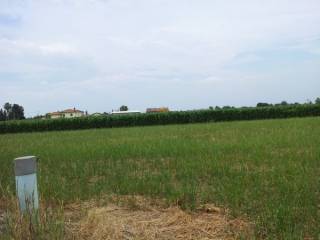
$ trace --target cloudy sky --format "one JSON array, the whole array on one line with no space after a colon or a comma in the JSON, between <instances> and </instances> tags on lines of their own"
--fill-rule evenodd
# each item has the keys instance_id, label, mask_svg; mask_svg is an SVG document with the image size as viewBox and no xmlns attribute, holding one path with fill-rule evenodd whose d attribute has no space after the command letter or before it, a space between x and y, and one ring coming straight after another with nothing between
<instances>
[{"instance_id":1,"label":"cloudy sky","mask_svg":"<svg viewBox=\"0 0 320 240\"><path fill-rule=\"evenodd\" d=\"M0 105L7 101L23 105L27 116L74 107L91 112L107 112L117 108L123 104L128 105L130 109L144 110L148 107L167 106L171 109L196 109L219 105L250 106L260 102L278 102L285 100L291 102L313 100L320 95L320 0L314 0L133 0L0 0Z\"/></svg>"}]
</instances>

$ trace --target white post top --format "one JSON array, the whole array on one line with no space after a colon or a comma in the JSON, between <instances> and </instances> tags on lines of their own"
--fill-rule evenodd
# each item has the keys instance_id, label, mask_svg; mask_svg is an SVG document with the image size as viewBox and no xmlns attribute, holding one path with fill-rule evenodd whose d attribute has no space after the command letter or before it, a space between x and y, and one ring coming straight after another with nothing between
<instances>
[{"instance_id":1,"label":"white post top","mask_svg":"<svg viewBox=\"0 0 320 240\"><path fill-rule=\"evenodd\" d=\"M31 174L36 173L36 157L34 156L23 156L25 157L20 157L15 159L14 164L15 162L15 176L19 176Z\"/></svg>"}]
</instances>

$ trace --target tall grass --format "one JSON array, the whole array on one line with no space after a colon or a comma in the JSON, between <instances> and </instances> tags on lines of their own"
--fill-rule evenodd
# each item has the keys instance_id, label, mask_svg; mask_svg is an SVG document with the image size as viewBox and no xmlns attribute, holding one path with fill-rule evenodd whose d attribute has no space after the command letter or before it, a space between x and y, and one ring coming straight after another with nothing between
<instances>
[{"instance_id":1,"label":"tall grass","mask_svg":"<svg viewBox=\"0 0 320 240\"><path fill-rule=\"evenodd\" d=\"M10 240L14 239L19 240L49 239L56 240L64 239L65 234L63 210L63 204L56 201L54 204L42 201L40 204L39 209L32 211L30 209L23 213L19 212L19 204L13 193L8 189L2 189L0 200L1 203L0 208L0 214L3 207L4 213L0 222L0 239L6 240Z\"/></svg>"},{"instance_id":2,"label":"tall grass","mask_svg":"<svg viewBox=\"0 0 320 240\"><path fill-rule=\"evenodd\" d=\"M0 135L0 158L1 170L0 179L1 185L14 190L13 158L25 155L36 155L39 159L39 177L40 192L47 201L64 201L69 202L80 199L87 199L108 193L125 194L136 194L163 197L184 207L192 209L199 204L211 202L230 208L234 215L247 215L256 225L256 236L271 239L302 239L310 236L316 240L320 233L320 218L319 214L320 194L320 118L305 118L299 119L214 123L109 129Z\"/></svg>"}]
</instances>

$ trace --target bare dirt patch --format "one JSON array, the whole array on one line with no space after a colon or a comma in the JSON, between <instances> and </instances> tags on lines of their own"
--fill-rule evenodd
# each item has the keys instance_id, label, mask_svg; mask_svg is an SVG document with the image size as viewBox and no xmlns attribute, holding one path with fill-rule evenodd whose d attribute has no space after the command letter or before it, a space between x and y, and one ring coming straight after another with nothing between
<instances>
[{"instance_id":1,"label":"bare dirt patch","mask_svg":"<svg viewBox=\"0 0 320 240\"><path fill-rule=\"evenodd\" d=\"M205 205L192 212L183 211L178 206L166 206L159 201L157 202L140 197L128 198L117 203L107 203L103 206L98 206L93 201L80 204L72 204L66 207L65 216L70 219L65 221L67 234L70 239L77 239L98 240L111 239L115 240L122 239L135 240L158 239L162 240L177 239L191 240L198 239L237 239L241 237L245 239L249 239L253 238L253 229L252 225L243 219L230 217L227 210L211 205Z\"/></svg>"}]
</instances>

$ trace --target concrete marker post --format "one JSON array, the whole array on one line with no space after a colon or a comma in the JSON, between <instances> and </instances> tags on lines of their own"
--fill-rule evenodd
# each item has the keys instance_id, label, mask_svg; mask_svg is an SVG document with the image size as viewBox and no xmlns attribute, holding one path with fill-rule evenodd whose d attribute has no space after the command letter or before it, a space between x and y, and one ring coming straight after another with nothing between
<instances>
[{"instance_id":1,"label":"concrete marker post","mask_svg":"<svg viewBox=\"0 0 320 240\"><path fill-rule=\"evenodd\" d=\"M39 205L37 185L36 164L36 156L26 156L24 157L20 157L15 159L14 164L15 162L15 172L16 188L17 196L19 200L19 206L21 213L30 212L38 209Z\"/></svg>"}]
</instances>

